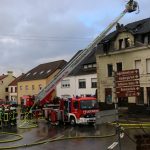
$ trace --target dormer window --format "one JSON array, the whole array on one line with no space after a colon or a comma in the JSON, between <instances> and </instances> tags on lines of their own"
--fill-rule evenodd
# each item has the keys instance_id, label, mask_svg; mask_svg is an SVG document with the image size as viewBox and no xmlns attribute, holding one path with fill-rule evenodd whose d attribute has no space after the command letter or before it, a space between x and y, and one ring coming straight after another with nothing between
<instances>
[{"instance_id":1,"label":"dormer window","mask_svg":"<svg viewBox=\"0 0 150 150\"><path fill-rule=\"evenodd\" d=\"M26 77L30 75L30 74L29 72L26 76Z\"/></svg>"},{"instance_id":2,"label":"dormer window","mask_svg":"<svg viewBox=\"0 0 150 150\"><path fill-rule=\"evenodd\" d=\"M40 74L43 74L44 72L45 71L41 71Z\"/></svg>"},{"instance_id":3,"label":"dormer window","mask_svg":"<svg viewBox=\"0 0 150 150\"><path fill-rule=\"evenodd\" d=\"M38 72L34 72L33 75L36 75L37 73Z\"/></svg>"},{"instance_id":4,"label":"dormer window","mask_svg":"<svg viewBox=\"0 0 150 150\"><path fill-rule=\"evenodd\" d=\"M92 64L90 64L89 63L88 68L92 68Z\"/></svg>"},{"instance_id":5,"label":"dormer window","mask_svg":"<svg viewBox=\"0 0 150 150\"><path fill-rule=\"evenodd\" d=\"M130 46L130 41L132 41L128 38L125 38L125 48L131 47Z\"/></svg>"},{"instance_id":6,"label":"dormer window","mask_svg":"<svg viewBox=\"0 0 150 150\"><path fill-rule=\"evenodd\" d=\"M48 73L52 70L50 69L46 72Z\"/></svg>"},{"instance_id":7,"label":"dormer window","mask_svg":"<svg viewBox=\"0 0 150 150\"><path fill-rule=\"evenodd\" d=\"M88 67L88 65L84 65L84 69L87 69Z\"/></svg>"}]
</instances>

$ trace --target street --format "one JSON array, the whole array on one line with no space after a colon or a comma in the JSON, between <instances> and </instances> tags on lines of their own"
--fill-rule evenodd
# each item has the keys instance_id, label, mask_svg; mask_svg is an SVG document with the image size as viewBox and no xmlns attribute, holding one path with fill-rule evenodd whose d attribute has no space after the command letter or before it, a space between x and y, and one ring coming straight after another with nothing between
<instances>
[{"instance_id":1,"label":"street","mask_svg":"<svg viewBox=\"0 0 150 150\"><path fill-rule=\"evenodd\" d=\"M7 147L7 148L15 146L19 147L14 149L23 150L27 149L30 150L42 150L40 149L48 150L52 149L59 150L74 150L78 149L85 150L104 150L108 148L112 143L117 141L118 137L117 135L112 136L115 134L115 128L109 125L93 126L85 126L85 125L73 127L69 126L54 126L50 125L44 120L40 120L39 122L39 126L36 128L25 129L13 128L9 128L11 129L4 128L0 130L2 132L11 132L16 133L23 136L23 139L13 142L4 143L0 143L0 149L5 149L2 147ZM147 134L150 130L148 129L133 129L131 130L126 130L127 135L125 134L124 138L121 139L121 149L124 150L128 149L129 150L135 150L136 148L136 144L131 140L135 140L134 135L144 134L143 133L143 132L147 132ZM16 138L15 135L9 135L0 133L0 141L5 140L12 139ZM114 150L118 150L119 148L117 145L114 149ZM51 142L51 139L56 139L56 141ZM38 145L38 142L42 142L40 141L46 141L42 143L44 144L39 143ZM36 143L34 146L31 146L32 143ZM23 145L25 146L20 146Z\"/></svg>"}]
</instances>

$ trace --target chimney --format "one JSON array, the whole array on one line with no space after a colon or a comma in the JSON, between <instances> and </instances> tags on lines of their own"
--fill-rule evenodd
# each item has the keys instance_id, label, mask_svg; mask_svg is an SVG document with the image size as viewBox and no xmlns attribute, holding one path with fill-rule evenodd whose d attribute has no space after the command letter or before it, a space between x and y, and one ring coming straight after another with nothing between
<instances>
[{"instance_id":1,"label":"chimney","mask_svg":"<svg viewBox=\"0 0 150 150\"><path fill-rule=\"evenodd\" d=\"M118 32L122 32L126 30L124 25L122 24L117 23L116 28L116 29Z\"/></svg>"},{"instance_id":2,"label":"chimney","mask_svg":"<svg viewBox=\"0 0 150 150\"><path fill-rule=\"evenodd\" d=\"M9 76L13 76L13 71L7 71L7 73Z\"/></svg>"}]
</instances>

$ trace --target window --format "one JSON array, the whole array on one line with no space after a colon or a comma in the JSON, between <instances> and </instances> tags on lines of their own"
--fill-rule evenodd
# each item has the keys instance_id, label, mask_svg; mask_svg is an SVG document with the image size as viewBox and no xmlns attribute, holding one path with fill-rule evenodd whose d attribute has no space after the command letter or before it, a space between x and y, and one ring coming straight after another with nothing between
<instances>
[{"instance_id":1,"label":"window","mask_svg":"<svg viewBox=\"0 0 150 150\"><path fill-rule=\"evenodd\" d=\"M79 88L86 88L86 80L84 79L79 79Z\"/></svg>"},{"instance_id":2,"label":"window","mask_svg":"<svg viewBox=\"0 0 150 150\"><path fill-rule=\"evenodd\" d=\"M150 105L150 87L145 88L147 89L147 101L149 107Z\"/></svg>"},{"instance_id":3,"label":"window","mask_svg":"<svg viewBox=\"0 0 150 150\"><path fill-rule=\"evenodd\" d=\"M140 96L136 97L136 103L139 105L143 105L144 103L144 88L142 86L140 89Z\"/></svg>"},{"instance_id":4,"label":"window","mask_svg":"<svg viewBox=\"0 0 150 150\"><path fill-rule=\"evenodd\" d=\"M17 93L17 87L15 87L15 93Z\"/></svg>"},{"instance_id":5,"label":"window","mask_svg":"<svg viewBox=\"0 0 150 150\"><path fill-rule=\"evenodd\" d=\"M78 104L79 106L78 101L75 101L73 104L74 109L78 109Z\"/></svg>"},{"instance_id":6,"label":"window","mask_svg":"<svg viewBox=\"0 0 150 150\"><path fill-rule=\"evenodd\" d=\"M42 85L40 83L39 85L39 90L43 89L42 88Z\"/></svg>"},{"instance_id":7,"label":"window","mask_svg":"<svg viewBox=\"0 0 150 150\"><path fill-rule=\"evenodd\" d=\"M84 69L87 69L89 67L86 65L84 65Z\"/></svg>"},{"instance_id":8,"label":"window","mask_svg":"<svg viewBox=\"0 0 150 150\"><path fill-rule=\"evenodd\" d=\"M11 93L13 93L13 87L11 87Z\"/></svg>"},{"instance_id":9,"label":"window","mask_svg":"<svg viewBox=\"0 0 150 150\"><path fill-rule=\"evenodd\" d=\"M144 43L147 44L148 44L148 36L145 36L144 39Z\"/></svg>"},{"instance_id":10,"label":"window","mask_svg":"<svg viewBox=\"0 0 150 150\"><path fill-rule=\"evenodd\" d=\"M22 90L22 86L20 86L20 90Z\"/></svg>"},{"instance_id":11,"label":"window","mask_svg":"<svg viewBox=\"0 0 150 150\"><path fill-rule=\"evenodd\" d=\"M25 90L28 90L28 85L26 85L25 88Z\"/></svg>"},{"instance_id":12,"label":"window","mask_svg":"<svg viewBox=\"0 0 150 150\"><path fill-rule=\"evenodd\" d=\"M111 104L112 102L112 89L110 88L105 88L105 101L106 103Z\"/></svg>"},{"instance_id":13,"label":"window","mask_svg":"<svg viewBox=\"0 0 150 150\"><path fill-rule=\"evenodd\" d=\"M89 63L88 68L92 68L92 64L90 64Z\"/></svg>"},{"instance_id":14,"label":"window","mask_svg":"<svg viewBox=\"0 0 150 150\"><path fill-rule=\"evenodd\" d=\"M26 77L30 75L30 74L29 72L26 76Z\"/></svg>"},{"instance_id":15,"label":"window","mask_svg":"<svg viewBox=\"0 0 150 150\"><path fill-rule=\"evenodd\" d=\"M8 92L8 88L9 87L5 88L5 92Z\"/></svg>"},{"instance_id":16,"label":"window","mask_svg":"<svg viewBox=\"0 0 150 150\"><path fill-rule=\"evenodd\" d=\"M61 87L64 88L69 88L70 86L70 80L63 80L61 83Z\"/></svg>"},{"instance_id":17,"label":"window","mask_svg":"<svg viewBox=\"0 0 150 150\"><path fill-rule=\"evenodd\" d=\"M123 39L120 39L119 42L119 49L122 49L123 47Z\"/></svg>"},{"instance_id":18,"label":"window","mask_svg":"<svg viewBox=\"0 0 150 150\"><path fill-rule=\"evenodd\" d=\"M43 74L44 72L45 71L41 71L40 74Z\"/></svg>"},{"instance_id":19,"label":"window","mask_svg":"<svg viewBox=\"0 0 150 150\"><path fill-rule=\"evenodd\" d=\"M50 69L46 72L48 73L52 70Z\"/></svg>"},{"instance_id":20,"label":"window","mask_svg":"<svg viewBox=\"0 0 150 150\"><path fill-rule=\"evenodd\" d=\"M38 72L34 72L33 75L36 75L37 73Z\"/></svg>"},{"instance_id":21,"label":"window","mask_svg":"<svg viewBox=\"0 0 150 150\"><path fill-rule=\"evenodd\" d=\"M96 68L96 63L94 63L93 66L93 68Z\"/></svg>"},{"instance_id":22,"label":"window","mask_svg":"<svg viewBox=\"0 0 150 150\"><path fill-rule=\"evenodd\" d=\"M33 86L32 84L32 90L36 89L35 88L34 84Z\"/></svg>"},{"instance_id":23,"label":"window","mask_svg":"<svg viewBox=\"0 0 150 150\"><path fill-rule=\"evenodd\" d=\"M131 47L130 46L130 39L129 38L125 38L125 48Z\"/></svg>"},{"instance_id":24,"label":"window","mask_svg":"<svg viewBox=\"0 0 150 150\"><path fill-rule=\"evenodd\" d=\"M87 64L83 66L84 69L95 68L96 68L96 63L91 63L93 64L88 64L87 66Z\"/></svg>"},{"instance_id":25,"label":"window","mask_svg":"<svg viewBox=\"0 0 150 150\"><path fill-rule=\"evenodd\" d=\"M97 78L91 78L91 88L97 88Z\"/></svg>"},{"instance_id":26,"label":"window","mask_svg":"<svg viewBox=\"0 0 150 150\"><path fill-rule=\"evenodd\" d=\"M141 73L141 60L135 60L135 69L139 69L140 75Z\"/></svg>"},{"instance_id":27,"label":"window","mask_svg":"<svg viewBox=\"0 0 150 150\"><path fill-rule=\"evenodd\" d=\"M117 72L122 71L122 63L120 62L116 64L117 66Z\"/></svg>"},{"instance_id":28,"label":"window","mask_svg":"<svg viewBox=\"0 0 150 150\"><path fill-rule=\"evenodd\" d=\"M112 64L108 64L107 66L108 72L108 77L112 77L113 67L113 65Z\"/></svg>"},{"instance_id":29,"label":"window","mask_svg":"<svg viewBox=\"0 0 150 150\"><path fill-rule=\"evenodd\" d=\"M150 73L150 59L146 59L146 71L149 75Z\"/></svg>"}]
</instances>

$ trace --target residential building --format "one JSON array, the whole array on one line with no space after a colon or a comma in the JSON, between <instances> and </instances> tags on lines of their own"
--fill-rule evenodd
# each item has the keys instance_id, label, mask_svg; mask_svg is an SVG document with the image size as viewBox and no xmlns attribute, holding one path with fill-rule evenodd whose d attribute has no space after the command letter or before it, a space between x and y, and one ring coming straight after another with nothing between
<instances>
[{"instance_id":1,"label":"residential building","mask_svg":"<svg viewBox=\"0 0 150 150\"><path fill-rule=\"evenodd\" d=\"M18 83L18 104L20 104L22 97L22 96L27 95L34 95L34 96L38 94L42 89L43 88L49 83L66 64L66 61L64 60L59 60L57 61L41 64L26 73L23 77ZM55 97L55 94L54 95Z\"/></svg>"},{"instance_id":2,"label":"residential building","mask_svg":"<svg viewBox=\"0 0 150 150\"><path fill-rule=\"evenodd\" d=\"M18 90L17 85L20 80L21 80L24 75L23 73L22 75L21 75L15 79L8 85L9 97L9 101L12 101L17 103L17 101L18 95L17 97L18 93Z\"/></svg>"},{"instance_id":3,"label":"residential building","mask_svg":"<svg viewBox=\"0 0 150 150\"><path fill-rule=\"evenodd\" d=\"M90 53L87 58L84 59L72 72L57 85L57 96L61 98L69 98L75 96L91 96L95 95L95 94L97 87L97 80L96 67L96 63L95 50L92 50L94 51ZM78 51L77 53L71 60L78 54L83 51Z\"/></svg>"},{"instance_id":4,"label":"residential building","mask_svg":"<svg viewBox=\"0 0 150 150\"><path fill-rule=\"evenodd\" d=\"M125 26L118 24L117 23L116 29L115 31L111 33L103 39L103 40L97 47L97 53L96 57L97 67L98 85L97 83L98 89L98 99L99 99L101 103L109 104L117 102L120 107L123 106L121 107L132 105L140 106L141 105L150 105L150 18L146 18L148 19L145 19L128 24ZM115 84L114 72L116 72L124 70L130 70L133 69L139 69L140 75L140 95L136 97L120 97L116 98L115 89Z\"/></svg>"},{"instance_id":5,"label":"residential building","mask_svg":"<svg viewBox=\"0 0 150 150\"><path fill-rule=\"evenodd\" d=\"M0 76L0 99L8 101L9 99L9 93L8 88L9 84L16 78L13 76L13 72L12 71L8 71L6 76L5 74L4 76L4 74Z\"/></svg>"}]
</instances>

